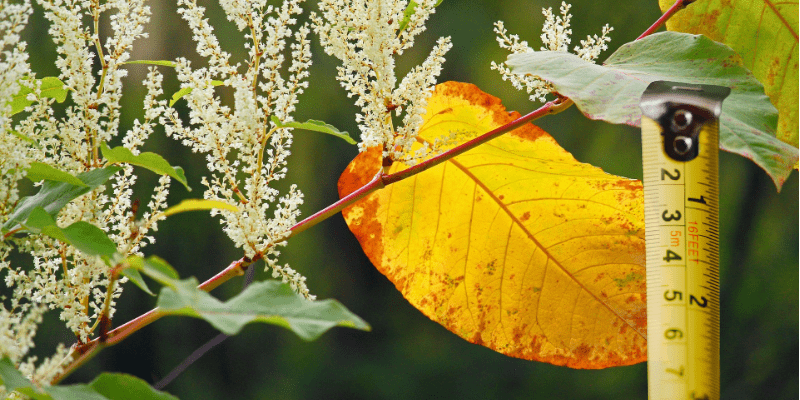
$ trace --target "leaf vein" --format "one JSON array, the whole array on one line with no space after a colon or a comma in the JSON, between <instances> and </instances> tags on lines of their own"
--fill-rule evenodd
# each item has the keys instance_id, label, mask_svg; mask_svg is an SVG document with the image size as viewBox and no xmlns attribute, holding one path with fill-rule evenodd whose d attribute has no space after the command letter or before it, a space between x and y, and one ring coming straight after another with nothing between
<instances>
[{"instance_id":1,"label":"leaf vein","mask_svg":"<svg viewBox=\"0 0 800 400\"><path fill-rule=\"evenodd\" d=\"M541 248L550 261L551 260L583 290L592 295L595 300L606 308L622 321L627 324L640 335L644 337L633 325L631 322L626 319L596 295L587 289L585 285L577 279L560 263L548 251L525 227L522 223L482 182L457 160L454 159L450 161L465 173L475 184L475 189L479 186L499 205L526 234L535 245ZM473 202L472 214L474 214L474 206L475 202ZM465 266L465 276L466 274L466 264ZM470 309L470 314L472 317L472 312ZM472 229L472 225L470 225L470 230Z\"/></svg>"}]
</instances>

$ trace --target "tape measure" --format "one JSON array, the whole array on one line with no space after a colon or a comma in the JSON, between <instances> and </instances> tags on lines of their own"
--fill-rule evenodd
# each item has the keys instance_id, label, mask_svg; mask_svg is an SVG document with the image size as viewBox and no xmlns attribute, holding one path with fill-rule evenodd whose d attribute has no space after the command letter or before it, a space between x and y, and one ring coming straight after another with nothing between
<instances>
[{"instance_id":1,"label":"tape measure","mask_svg":"<svg viewBox=\"0 0 800 400\"><path fill-rule=\"evenodd\" d=\"M649 399L720 399L719 359L719 318L718 199L718 132L722 101L730 92L730 88L658 81L650 84L641 99L642 117L643 178L645 199L648 348L648 375Z\"/></svg>"}]
</instances>

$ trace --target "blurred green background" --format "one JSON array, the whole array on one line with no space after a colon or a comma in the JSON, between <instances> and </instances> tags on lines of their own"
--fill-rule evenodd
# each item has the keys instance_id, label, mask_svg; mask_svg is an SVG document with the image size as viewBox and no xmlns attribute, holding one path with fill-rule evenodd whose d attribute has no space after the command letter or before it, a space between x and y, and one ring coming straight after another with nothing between
<instances>
[{"instance_id":1,"label":"blurred green background","mask_svg":"<svg viewBox=\"0 0 800 400\"><path fill-rule=\"evenodd\" d=\"M277 327L254 323L200 359L165 389L183 399L485 399L489 398L646 399L646 364L593 371L577 370L511 358L460 339L410 306L393 285L370 264L339 214L292 239L280 258L308 277L308 287L320 298L336 298L372 325L372 333L337 328L310 344ZM798 173L794 173L779 194L765 173L745 158L721 153L722 386L724 399L798 399ZM538 107L488 68L491 60L502 62L507 54L498 47L492 29L493 21L504 20L509 31L539 48L543 7L559 8L557 1L445 1L441 5L413 49L398 59L398 77L423 60L439 36L451 36L454 47L448 54L440 82L451 80L470 82L502 100L508 109L526 113ZM102 353L70 377L68 382L86 382L102 371L126 372L155 383L197 348L217 334L207 323L187 318L162 319ZM595 164L610 173L642 179L639 129L587 120L573 107L565 113L540 119L539 124L580 161ZM206 279L241 256L220 229L220 222L201 212L174 216L160 224L156 244L145 249L168 260L183 275ZM303 132L296 134L286 182L297 183L307 197L302 209L306 216L337 200L337 177L357 152L356 148L326 135ZM573 1L573 46L588 35L598 33L606 22L614 27L610 49L601 59L645 30L660 14L656 1ZM356 110L334 78L337 63L315 43L310 89L302 97L295 119L318 118L350 132L359 132L353 119ZM182 56L193 59L193 66L205 65L196 55L188 27L176 14L174 0L152 0L153 19L147 29L151 36L136 43L133 59L171 59ZM192 153L159 131L144 147L185 168L194 193L174 183L169 204L202 195L201 177L206 171L203 156ZM45 34L48 26L39 6L24 35L32 54L30 61L40 76L54 75L55 50ZM223 46L237 60L243 60L243 37L225 18L216 2L201 0ZM141 115L145 66L130 66L123 108L123 130ZM115 321L122 323L153 307L154 299L131 286L121 299ZM38 351L46 355L58 341L66 341L52 312L46 329L40 332ZM158 177L142 170L135 194L145 204ZM223 299L235 295L241 288L241 277L212 292ZM164 67L166 96L178 89L173 71ZM258 279L267 279L260 262ZM308 1L306 9L316 9L315 1Z\"/></svg>"}]
</instances>

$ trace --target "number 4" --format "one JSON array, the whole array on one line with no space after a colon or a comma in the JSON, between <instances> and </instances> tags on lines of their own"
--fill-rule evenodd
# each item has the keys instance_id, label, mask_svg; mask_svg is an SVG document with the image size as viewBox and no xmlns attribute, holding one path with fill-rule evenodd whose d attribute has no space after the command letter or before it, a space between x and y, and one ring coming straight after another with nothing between
<instances>
[{"instance_id":1,"label":"number 4","mask_svg":"<svg viewBox=\"0 0 800 400\"><path fill-rule=\"evenodd\" d=\"M682 257L680 256L676 253L670 250L666 250L666 256L662 258L664 261L669 262L673 260L682 260Z\"/></svg>"}]
</instances>

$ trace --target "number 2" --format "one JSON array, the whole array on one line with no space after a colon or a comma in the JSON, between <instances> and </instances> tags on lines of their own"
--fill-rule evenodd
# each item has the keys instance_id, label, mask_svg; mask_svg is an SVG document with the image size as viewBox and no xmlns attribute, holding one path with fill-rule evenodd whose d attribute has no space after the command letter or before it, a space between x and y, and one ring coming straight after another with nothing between
<instances>
[{"instance_id":1,"label":"number 2","mask_svg":"<svg viewBox=\"0 0 800 400\"><path fill-rule=\"evenodd\" d=\"M680 172L678 169L674 169L674 175L662 168L661 171L661 180L665 180L665 177L669 177L672 180L678 180L680 177Z\"/></svg>"},{"instance_id":2,"label":"number 2","mask_svg":"<svg viewBox=\"0 0 800 400\"><path fill-rule=\"evenodd\" d=\"M704 296L700 296L700 300L697 299L694 295L690 295L690 304L694 304L704 309L707 305L707 300Z\"/></svg>"}]
</instances>

